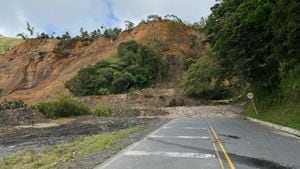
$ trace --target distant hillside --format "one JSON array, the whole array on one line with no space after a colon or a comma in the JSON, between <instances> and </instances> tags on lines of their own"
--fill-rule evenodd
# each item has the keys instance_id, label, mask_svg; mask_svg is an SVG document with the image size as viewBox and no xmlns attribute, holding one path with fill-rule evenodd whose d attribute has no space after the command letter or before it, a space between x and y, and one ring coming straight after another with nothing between
<instances>
[{"instance_id":1,"label":"distant hillside","mask_svg":"<svg viewBox=\"0 0 300 169\"><path fill-rule=\"evenodd\" d=\"M25 41L17 47L0 58L0 88L4 89L3 94L5 98L21 99L28 103L34 103L51 97L59 92L69 92L65 87L65 82L74 77L79 70L90 65L93 65L100 60L113 56L116 52L119 44L124 41L135 40L139 43L143 44L156 42L163 49L162 53L168 64L167 77L164 81L160 82L156 87L165 88L169 88L181 82L181 78L185 71L184 62L186 57L199 52L193 48L195 42L201 42L205 37L202 30L198 29L179 23L172 21L162 20L160 21L154 21L147 23L142 23L133 29L121 32L117 39L113 41L104 37L91 41L86 41L83 39L72 39L69 41L65 41L54 39L29 39ZM207 47L202 46L201 50Z\"/></svg>"},{"instance_id":2,"label":"distant hillside","mask_svg":"<svg viewBox=\"0 0 300 169\"><path fill-rule=\"evenodd\" d=\"M18 45L23 42L23 40L18 38L4 37L0 36L0 55L2 55L9 51L10 50L14 48Z\"/></svg>"}]
</instances>

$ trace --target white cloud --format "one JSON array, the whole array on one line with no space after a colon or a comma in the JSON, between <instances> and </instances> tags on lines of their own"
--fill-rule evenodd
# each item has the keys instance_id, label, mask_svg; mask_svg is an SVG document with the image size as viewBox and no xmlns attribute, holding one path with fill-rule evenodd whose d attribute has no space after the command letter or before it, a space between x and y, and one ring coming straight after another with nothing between
<instances>
[{"instance_id":1,"label":"white cloud","mask_svg":"<svg viewBox=\"0 0 300 169\"><path fill-rule=\"evenodd\" d=\"M126 19L136 23L150 14L158 14L162 16L169 14L174 14L186 21L192 22L199 21L202 16L208 16L210 7L214 4L214 0L134 0L25 0L10 0L0 5L0 34L5 35L14 36L18 33L26 31L26 20L39 31L51 32L52 31L60 32L69 31L74 34L78 32L81 27L91 30L98 28L102 25L123 26ZM114 15L117 19L112 19Z\"/></svg>"},{"instance_id":2,"label":"white cloud","mask_svg":"<svg viewBox=\"0 0 300 169\"><path fill-rule=\"evenodd\" d=\"M186 21L191 22L195 22L200 21L200 17L207 17L210 12L210 8L215 4L215 0L147 0L149 1L141 0L111 0L114 7L116 15L123 21L130 20L134 22L138 22L142 19L145 19L147 15L153 14L157 14L163 16L169 14L173 14Z\"/></svg>"}]
</instances>

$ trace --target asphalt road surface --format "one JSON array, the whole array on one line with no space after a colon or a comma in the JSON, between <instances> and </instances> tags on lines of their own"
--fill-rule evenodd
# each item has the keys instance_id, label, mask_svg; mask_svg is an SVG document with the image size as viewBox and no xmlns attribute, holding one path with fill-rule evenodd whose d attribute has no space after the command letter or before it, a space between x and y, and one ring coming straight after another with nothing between
<instances>
[{"instance_id":1,"label":"asphalt road surface","mask_svg":"<svg viewBox=\"0 0 300 169\"><path fill-rule=\"evenodd\" d=\"M184 118L182 119L176 119L169 122L157 130L141 141L129 147L114 157L97 167L95 169L296 169L300 168L300 141L296 139L280 135L255 123L250 122L242 119L234 118L209 118L205 119L201 118Z\"/></svg>"}]
</instances>

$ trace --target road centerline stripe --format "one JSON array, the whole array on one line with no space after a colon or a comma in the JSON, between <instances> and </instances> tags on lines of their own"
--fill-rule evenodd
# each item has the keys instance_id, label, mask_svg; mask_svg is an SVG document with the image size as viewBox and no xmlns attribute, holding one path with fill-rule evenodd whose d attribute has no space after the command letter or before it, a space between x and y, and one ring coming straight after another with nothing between
<instances>
[{"instance_id":1,"label":"road centerline stripe","mask_svg":"<svg viewBox=\"0 0 300 169\"><path fill-rule=\"evenodd\" d=\"M214 140L215 140L212 135L210 130L208 128L208 133L210 138L212 142L213 147L216 153L220 167L221 169L225 169L224 166L222 159L220 158L220 154L219 153L216 145Z\"/></svg>"},{"instance_id":2,"label":"road centerline stripe","mask_svg":"<svg viewBox=\"0 0 300 169\"><path fill-rule=\"evenodd\" d=\"M215 155L213 154L194 153L190 153L176 152L170 152L156 151L152 152L144 151L129 151L124 154L124 155L131 156L159 156L163 157L180 158L195 158L200 159L215 158Z\"/></svg>"},{"instance_id":3,"label":"road centerline stripe","mask_svg":"<svg viewBox=\"0 0 300 169\"><path fill-rule=\"evenodd\" d=\"M213 134L216 139L217 142L219 146L223 152L224 155L229 165L230 169L235 169L235 167L225 148L221 142L217 134L214 129L210 123L209 121L208 123Z\"/></svg>"}]
</instances>

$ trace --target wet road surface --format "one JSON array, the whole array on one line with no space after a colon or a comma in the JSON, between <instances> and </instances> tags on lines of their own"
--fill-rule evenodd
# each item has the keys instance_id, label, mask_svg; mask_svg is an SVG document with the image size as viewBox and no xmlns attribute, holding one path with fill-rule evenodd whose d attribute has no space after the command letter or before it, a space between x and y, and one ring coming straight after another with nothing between
<instances>
[{"instance_id":1,"label":"wet road surface","mask_svg":"<svg viewBox=\"0 0 300 169\"><path fill-rule=\"evenodd\" d=\"M296 169L300 168L300 141L296 139L279 135L274 132L259 125L239 118L192 118L174 119L157 130L141 141L129 147L114 157L110 159L101 165L97 166L96 169Z\"/></svg>"}]
</instances>

